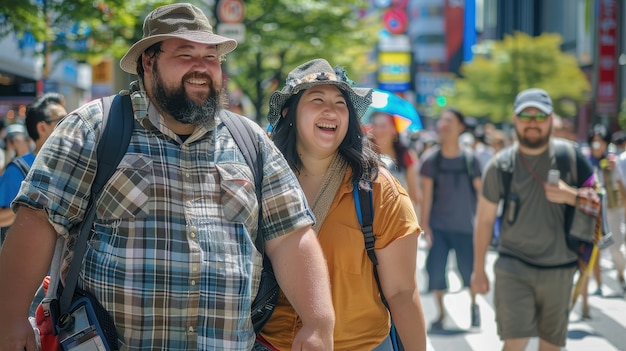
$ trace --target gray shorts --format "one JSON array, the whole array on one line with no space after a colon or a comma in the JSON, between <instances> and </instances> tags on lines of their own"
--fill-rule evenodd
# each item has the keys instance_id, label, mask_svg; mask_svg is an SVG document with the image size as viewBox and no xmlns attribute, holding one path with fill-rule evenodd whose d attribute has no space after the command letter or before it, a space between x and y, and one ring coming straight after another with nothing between
<instances>
[{"instance_id":1,"label":"gray shorts","mask_svg":"<svg viewBox=\"0 0 626 351\"><path fill-rule=\"evenodd\" d=\"M554 345L564 346L566 341L569 315L569 309L573 285L573 277L577 267L555 268L540 268L528 265L514 258L501 256L494 265L495 279L494 300L498 333L502 340L520 338L538 337Z\"/></svg>"}]
</instances>

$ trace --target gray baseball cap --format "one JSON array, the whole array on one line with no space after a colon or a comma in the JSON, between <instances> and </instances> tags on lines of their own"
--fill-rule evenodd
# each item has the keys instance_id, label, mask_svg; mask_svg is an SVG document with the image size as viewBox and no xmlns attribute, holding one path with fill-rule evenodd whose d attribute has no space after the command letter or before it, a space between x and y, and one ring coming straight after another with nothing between
<instances>
[{"instance_id":1,"label":"gray baseball cap","mask_svg":"<svg viewBox=\"0 0 626 351\"><path fill-rule=\"evenodd\" d=\"M525 109L529 107L533 107L538 109L547 114L551 114L553 111L553 104L551 99L549 95L545 90L537 88L533 88L522 91L518 94L515 99L514 104L514 113L517 115Z\"/></svg>"}]
</instances>

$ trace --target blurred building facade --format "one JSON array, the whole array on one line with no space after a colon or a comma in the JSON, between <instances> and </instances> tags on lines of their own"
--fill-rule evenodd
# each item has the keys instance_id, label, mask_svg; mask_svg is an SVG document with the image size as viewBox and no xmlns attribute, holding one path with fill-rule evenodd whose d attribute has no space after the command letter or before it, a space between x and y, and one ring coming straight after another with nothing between
<instances>
[{"instance_id":1,"label":"blurred building facade","mask_svg":"<svg viewBox=\"0 0 626 351\"><path fill-rule=\"evenodd\" d=\"M91 67L87 64L81 64L71 59L60 59L58 55L51 54L46 61L43 52L43 43L37 43L29 34L20 40L11 34L0 40L0 119L7 119L9 124L15 119L23 118L26 105L34 100L36 96L46 92L59 92L65 96L67 110L72 110L91 98ZM49 65L47 70L45 64Z\"/></svg>"},{"instance_id":2,"label":"blurred building facade","mask_svg":"<svg viewBox=\"0 0 626 351\"><path fill-rule=\"evenodd\" d=\"M620 103L626 99L626 3L622 0L387 0L371 0L371 7L380 12L384 28L377 50L379 67L378 87L396 92L403 97L412 97L422 113L428 116L429 106L445 106L444 89L450 89L462 63L473 60L473 50L493 40L502 40L505 36L520 32L536 37L544 33L558 33L563 39L562 50L575 56L593 88L590 97L590 102L580 107L575 121L580 135L584 136L588 125L598 121L615 126ZM400 73L410 71L410 82L398 81L389 88L385 73L391 70ZM393 78L407 77L399 74Z\"/></svg>"},{"instance_id":3,"label":"blurred building facade","mask_svg":"<svg viewBox=\"0 0 626 351\"><path fill-rule=\"evenodd\" d=\"M537 36L543 33L558 33L563 39L562 50L575 56L590 82L592 89L590 102L580 107L576 122L578 138L585 140L588 127L591 123L601 122L616 129L620 102L626 98L626 90L624 84L626 80L626 40L624 20L626 16L626 7L623 0L476 0L479 11L477 17L477 29L480 34L480 41L499 40L518 31L533 36Z\"/></svg>"},{"instance_id":4,"label":"blurred building facade","mask_svg":"<svg viewBox=\"0 0 626 351\"><path fill-rule=\"evenodd\" d=\"M380 13L383 29L380 34L377 55L378 69L377 88L390 91L415 103L424 118L436 113L429 107L435 104L446 104L441 99L443 89L453 86L455 76L459 71L461 64L472 59L472 46L476 43L475 0L371 0L371 7Z\"/></svg>"}]
</instances>

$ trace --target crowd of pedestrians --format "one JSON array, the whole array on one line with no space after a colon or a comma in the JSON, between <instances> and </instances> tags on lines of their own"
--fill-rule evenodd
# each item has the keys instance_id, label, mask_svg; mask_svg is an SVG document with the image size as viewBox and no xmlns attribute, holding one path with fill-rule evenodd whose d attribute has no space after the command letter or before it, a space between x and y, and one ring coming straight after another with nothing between
<instances>
[{"instance_id":1,"label":"crowd of pedestrians","mask_svg":"<svg viewBox=\"0 0 626 351\"><path fill-rule=\"evenodd\" d=\"M45 93L27 106L24 123L18 122L9 125L6 129L5 139L6 151L1 151L7 161L0 174L0 248L4 240L6 232L16 218L10 207L12 201L16 196L21 185L32 165L36 156L56 125L67 113L64 106L64 99L62 95L57 93Z\"/></svg>"},{"instance_id":2,"label":"crowd of pedestrians","mask_svg":"<svg viewBox=\"0 0 626 351\"><path fill-rule=\"evenodd\" d=\"M541 351L559 350L566 342L570 301L580 257L568 238L592 241L598 210L603 210L607 222L603 234L612 241L600 254L610 254L625 294L624 207L626 200L626 137L601 124L591 127L585 147L577 146L546 91L534 87L519 92L513 102L511 134L490 124L479 125L454 107L442 110L434 131L419 131L408 144L389 113L373 112L366 129L361 120L371 103L372 89L355 87L344 70L318 58L292 68L282 89L272 93L269 102L270 135L249 120L263 165L259 190L236 140L223 122L228 104L222 88L223 56L236 49L236 41L215 34L205 14L193 4L181 3L157 7L145 18L143 35L120 60L121 69L138 77L128 92L134 114L129 148L100 197L91 200L91 187L100 159L96 151L105 110L97 99L68 114L60 94L42 95L27 107L25 122L5 126L5 150L1 153L0 200L0 286L12 288L0 289L0 349L36 350L35 335L27 317L32 297L49 269L57 238L66 239L65 264L70 262L78 228L92 202L97 212L77 285L97 299L114 320L119 349L320 350L396 350L396 334L409 351L427 350L427 330L445 330L449 311L444 305L450 255L454 252L456 269L470 297L471 328L481 327L481 314L475 297L493 288L497 332L507 351L524 351L530 337L539 337ZM258 334L252 327L250 306L258 287L264 258L254 245L259 234L280 287L272 317ZM425 321L417 279L418 241L425 241L427 285L422 293L433 293L438 314L435 320ZM489 249L497 251L494 282L489 281L484 260ZM589 287L585 279L582 294L582 317L591 318L587 301ZM595 293L602 296L602 274L599 263L594 266Z\"/></svg>"}]
</instances>

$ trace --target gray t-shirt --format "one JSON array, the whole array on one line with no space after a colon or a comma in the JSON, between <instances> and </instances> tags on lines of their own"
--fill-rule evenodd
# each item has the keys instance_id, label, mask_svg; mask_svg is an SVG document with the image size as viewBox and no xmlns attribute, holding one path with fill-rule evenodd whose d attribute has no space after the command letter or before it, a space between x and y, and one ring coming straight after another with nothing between
<instances>
[{"instance_id":1,"label":"gray t-shirt","mask_svg":"<svg viewBox=\"0 0 626 351\"><path fill-rule=\"evenodd\" d=\"M541 266L557 266L571 263L576 261L577 255L567 248L564 223L565 205L549 202L546 198L543 186L536 177L545 183L549 169L558 169L551 144L546 151L539 155L524 155L526 166L519 153L515 151L514 169L509 196L517 197L517 214L513 223L509 222L508 213L503 214L499 249L500 253L516 257L528 263ZM504 191L498 171L496 155L488 164L483 175L482 195L492 203L498 203ZM510 211L512 206L510 205L506 212ZM532 170L533 174L528 169Z\"/></svg>"},{"instance_id":2,"label":"gray t-shirt","mask_svg":"<svg viewBox=\"0 0 626 351\"><path fill-rule=\"evenodd\" d=\"M429 221L431 229L435 230L461 233L472 235L473 231L476 209L476 194L472 189L473 185L469 175L468 164L465 157L465 153L461 152L459 156L455 158L440 157L439 171L435 170L437 159L438 151L432 151L424 159L420 171L420 175L434 179L433 199ZM473 178L481 178L481 166L473 152L467 152L474 159L470 162L473 168Z\"/></svg>"}]
</instances>

